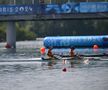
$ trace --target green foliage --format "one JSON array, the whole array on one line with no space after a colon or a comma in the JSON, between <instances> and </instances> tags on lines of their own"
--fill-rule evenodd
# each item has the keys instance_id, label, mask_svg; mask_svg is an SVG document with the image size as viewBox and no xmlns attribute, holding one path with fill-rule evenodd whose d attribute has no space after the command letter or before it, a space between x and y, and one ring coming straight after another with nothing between
<instances>
[{"instance_id":1,"label":"green foliage","mask_svg":"<svg viewBox=\"0 0 108 90\"><path fill-rule=\"evenodd\" d=\"M6 35L5 31L6 27L5 28L6 24L4 23L0 23L0 41L5 41L6 39Z\"/></svg>"},{"instance_id":2,"label":"green foliage","mask_svg":"<svg viewBox=\"0 0 108 90\"><path fill-rule=\"evenodd\" d=\"M36 38L36 35L32 32L25 30L21 30L21 29L17 31L17 41L22 40L32 40Z\"/></svg>"},{"instance_id":3,"label":"green foliage","mask_svg":"<svg viewBox=\"0 0 108 90\"><path fill-rule=\"evenodd\" d=\"M106 20L71 20L67 21L47 21L35 22L34 25L33 32L34 30L35 34L36 32L38 37L53 36L69 35L71 36L74 35L100 35L107 34L108 32L107 27L108 29L108 24L107 26L108 21Z\"/></svg>"},{"instance_id":4,"label":"green foliage","mask_svg":"<svg viewBox=\"0 0 108 90\"><path fill-rule=\"evenodd\" d=\"M16 37L17 40L31 40L36 39L36 35L32 30L31 32L32 24L31 22L18 22L20 23L16 23L17 36Z\"/></svg>"}]
</instances>

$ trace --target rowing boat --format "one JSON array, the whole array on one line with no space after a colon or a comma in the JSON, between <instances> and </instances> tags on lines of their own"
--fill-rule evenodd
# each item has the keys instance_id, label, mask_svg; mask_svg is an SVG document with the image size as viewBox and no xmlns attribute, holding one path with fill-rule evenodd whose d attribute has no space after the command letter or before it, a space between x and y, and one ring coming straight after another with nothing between
<instances>
[{"instance_id":1,"label":"rowing boat","mask_svg":"<svg viewBox=\"0 0 108 90\"><path fill-rule=\"evenodd\" d=\"M86 60L84 59L94 60L101 61L99 60L104 61L108 61L108 57L102 57L96 56L98 57L86 56L81 56L80 58L78 57L73 57L75 58L69 57L62 57L58 55L59 56L55 55L55 59L54 57L53 60ZM40 58L15 58L5 59L1 59L0 62L41 62L45 61L52 60L51 58L44 58L38 57Z\"/></svg>"}]
</instances>

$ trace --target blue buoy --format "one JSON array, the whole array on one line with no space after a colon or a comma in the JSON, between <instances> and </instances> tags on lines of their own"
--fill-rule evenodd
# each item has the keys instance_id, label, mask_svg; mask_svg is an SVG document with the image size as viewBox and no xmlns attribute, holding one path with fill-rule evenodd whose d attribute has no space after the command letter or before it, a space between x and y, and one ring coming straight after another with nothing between
<instances>
[{"instance_id":1,"label":"blue buoy","mask_svg":"<svg viewBox=\"0 0 108 90\"><path fill-rule=\"evenodd\" d=\"M44 46L47 48L51 47L56 48L66 48L75 47L79 48L86 47L91 47L92 49L93 45L98 45L100 47L104 47L102 48L107 47L108 47L108 35L104 35L102 36L61 36L49 37L45 37L44 40Z\"/></svg>"}]
</instances>

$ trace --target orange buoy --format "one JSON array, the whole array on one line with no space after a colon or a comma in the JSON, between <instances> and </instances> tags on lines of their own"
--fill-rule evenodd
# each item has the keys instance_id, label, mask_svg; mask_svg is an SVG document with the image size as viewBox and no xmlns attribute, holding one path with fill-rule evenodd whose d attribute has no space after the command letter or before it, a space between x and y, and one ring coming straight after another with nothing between
<instances>
[{"instance_id":1,"label":"orange buoy","mask_svg":"<svg viewBox=\"0 0 108 90\"><path fill-rule=\"evenodd\" d=\"M93 45L93 49L98 49L100 47L97 45Z\"/></svg>"},{"instance_id":2,"label":"orange buoy","mask_svg":"<svg viewBox=\"0 0 108 90\"><path fill-rule=\"evenodd\" d=\"M45 52L45 48L43 46L40 50L41 54L44 54Z\"/></svg>"},{"instance_id":3,"label":"orange buoy","mask_svg":"<svg viewBox=\"0 0 108 90\"><path fill-rule=\"evenodd\" d=\"M93 45L93 50L94 52L98 52L99 46L97 45Z\"/></svg>"}]
</instances>

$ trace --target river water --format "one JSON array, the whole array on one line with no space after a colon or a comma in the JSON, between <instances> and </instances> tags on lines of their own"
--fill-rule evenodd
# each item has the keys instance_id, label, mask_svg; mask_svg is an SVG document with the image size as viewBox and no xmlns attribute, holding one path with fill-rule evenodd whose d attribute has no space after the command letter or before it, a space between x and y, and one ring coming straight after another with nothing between
<instances>
[{"instance_id":1,"label":"river water","mask_svg":"<svg viewBox=\"0 0 108 90\"><path fill-rule=\"evenodd\" d=\"M62 59L61 61L57 61L50 65L50 62L33 62L29 63L23 62L19 63L9 62L11 63L0 64L0 90L61 90L59 89L66 90L108 90L108 61L90 61L87 63L82 62L72 63L70 61L66 61L64 65ZM4 59L8 60L9 59L30 58L35 57L40 57L39 48L40 46L41 48L42 42L41 44L34 42L21 42L23 43L18 43L17 46L16 50L10 50L4 49L2 45L0 47L0 60ZM100 51L108 51L107 49L104 49ZM66 70L64 73L63 69L66 68ZM32 43L30 44L28 46L28 43ZM39 45L37 48L37 43Z\"/></svg>"}]
</instances>

